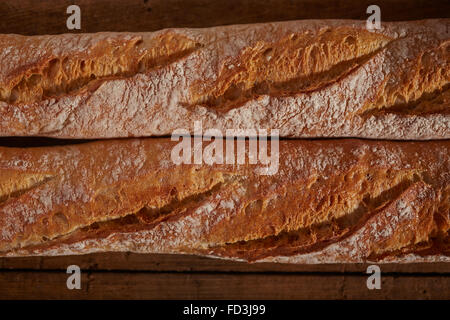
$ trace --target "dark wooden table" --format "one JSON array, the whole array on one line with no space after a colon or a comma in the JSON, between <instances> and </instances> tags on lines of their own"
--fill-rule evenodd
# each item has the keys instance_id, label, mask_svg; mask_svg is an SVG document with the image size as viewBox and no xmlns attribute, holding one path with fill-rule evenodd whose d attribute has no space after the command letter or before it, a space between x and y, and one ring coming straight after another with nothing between
<instances>
[{"instance_id":1,"label":"dark wooden table","mask_svg":"<svg viewBox=\"0 0 450 320\"><path fill-rule=\"evenodd\" d=\"M122 298L145 299L330 299L412 299L416 298L431 299L450 299L450 264L397 264L381 265L382 277L381 290L368 290L366 284L367 279L366 266L361 264L333 265L294 265L265 263L253 264L226 261L194 256L117 253L104 253L79 256L16 258L0 259L0 298L68 298L113 299ZM82 279L81 290L68 290L66 286L67 277L66 268L74 263L82 269Z\"/></svg>"},{"instance_id":2,"label":"dark wooden table","mask_svg":"<svg viewBox=\"0 0 450 320\"><path fill-rule=\"evenodd\" d=\"M381 265L382 277L381 290L367 290L367 265L307 265L251 264L184 255L144 255L125 253L104 253L79 256L55 257L0 258L0 299L72 298L105 299L129 298L136 299L362 299L450 299L450 263ZM344 1L340 0L225 0L130 0L124 1L102 0L70 0L2 0L0 4L0 33L39 34L52 34L72 32L66 29L66 7L71 4L78 4L81 9L81 32L116 31L150 31L171 27L202 27L218 25L301 19L337 18L346 19L367 19L366 9L369 4L380 5L382 20L389 21L449 17L450 4L448 0L425 1L419 0ZM66 286L67 275L66 268L70 265L79 265L82 271L82 281L81 290L68 290ZM23 145L23 140L3 138L3 145ZM35 142L47 144L48 140Z\"/></svg>"}]
</instances>

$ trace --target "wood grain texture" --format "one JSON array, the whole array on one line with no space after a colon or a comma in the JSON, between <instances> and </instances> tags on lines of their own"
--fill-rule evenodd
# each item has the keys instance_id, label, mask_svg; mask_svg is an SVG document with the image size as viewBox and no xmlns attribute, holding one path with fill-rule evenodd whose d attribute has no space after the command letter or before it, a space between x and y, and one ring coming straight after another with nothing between
<instances>
[{"instance_id":1,"label":"wood grain texture","mask_svg":"<svg viewBox=\"0 0 450 320\"><path fill-rule=\"evenodd\" d=\"M248 272L257 273L271 272L288 273L326 273L365 273L369 264L331 264L313 265L266 263L256 263L250 264L242 262L237 262L191 255L155 254L115 253L98 253L74 256L34 257L6 258L0 258L0 272L10 270L46 271L65 270L68 266L73 264L77 265L83 270L100 272L105 271L118 271L175 272L223 272L244 273ZM450 263L416 263L414 264L384 264L380 266L383 273L422 274L450 274Z\"/></svg>"},{"instance_id":2,"label":"wood grain texture","mask_svg":"<svg viewBox=\"0 0 450 320\"><path fill-rule=\"evenodd\" d=\"M151 31L174 27L204 27L220 25L303 19L367 19L366 8L374 2L367 0L358 1L350 0L343 1L327 0L318 1L314 0L249 0L245 1L239 0L133 0L121 1L99 0L43 0L39 1L29 0L5 0L0 3L0 33L15 33L29 35L67 33L66 22L67 17L66 8L73 3L81 7L82 15L81 19L82 29L77 32L122 31ZM375 3L381 7L382 21L394 21L449 17L450 9L450 3L445 0L435 0L431 3L425 0L380 0Z\"/></svg>"},{"instance_id":3,"label":"wood grain texture","mask_svg":"<svg viewBox=\"0 0 450 320\"><path fill-rule=\"evenodd\" d=\"M162 273L118 273L114 272L100 273L82 273L81 290L68 290L66 286L67 273L62 272L2 272L0 276L0 283L5 290L0 290L0 299L161 299L418 299L450 299L450 276L438 278L431 276L422 277L389 275L382 277L381 290L369 290L366 286L366 276L345 274L341 275L269 274L264 274L264 281L259 274L254 274Z\"/></svg>"}]
</instances>

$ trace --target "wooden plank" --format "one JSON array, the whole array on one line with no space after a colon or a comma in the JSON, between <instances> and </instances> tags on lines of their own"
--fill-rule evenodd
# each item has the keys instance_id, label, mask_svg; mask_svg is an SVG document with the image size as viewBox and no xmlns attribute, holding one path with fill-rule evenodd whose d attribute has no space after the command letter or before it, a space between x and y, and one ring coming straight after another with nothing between
<instances>
[{"instance_id":1,"label":"wooden plank","mask_svg":"<svg viewBox=\"0 0 450 320\"><path fill-rule=\"evenodd\" d=\"M229 261L189 255L151 254L116 253L99 253L94 254L75 256L45 257L0 258L0 269L45 270L65 270L69 265L76 264L83 270L121 270L144 271L173 272L203 272L207 271L224 272L355 272L362 273L367 269L368 264L345 264L323 265L302 265L266 263L257 263L251 264L240 262ZM380 265L382 271L392 273L427 273L450 274L450 263L421 263L419 264L388 264Z\"/></svg>"},{"instance_id":2,"label":"wooden plank","mask_svg":"<svg viewBox=\"0 0 450 320\"><path fill-rule=\"evenodd\" d=\"M82 273L81 290L70 290L65 286L68 275L62 272L0 272L0 299L161 299L450 299L450 277L441 277L423 276L419 277L409 276L399 277L391 275L382 276L381 290L369 290L366 285L366 275L339 275L267 274L263 275L253 274L165 273L130 273L102 272Z\"/></svg>"},{"instance_id":3,"label":"wooden plank","mask_svg":"<svg viewBox=\"0 0 450 320\"><path fill-rule=\"evenodd\" d=\"M100 0L39 0L2 0L0 4L0 33L14 33L30 35L37 34L48 34L67 33L66 22L67 17L66 8L75 2L81 9L81 21L82 29L76 32L123 31L151 31L173 27L204 27L220 25L303 19L367 19L366 8L374 2L370 0L349 0L345 1L325 0L246 0L132 0L122 1ZM375 2L381 9L381 16L383 21L424 19L449 17L450 9L450 2L446 0L435 0L431 3L426 0L379 0Z\"/></svg>"}]
</instances>

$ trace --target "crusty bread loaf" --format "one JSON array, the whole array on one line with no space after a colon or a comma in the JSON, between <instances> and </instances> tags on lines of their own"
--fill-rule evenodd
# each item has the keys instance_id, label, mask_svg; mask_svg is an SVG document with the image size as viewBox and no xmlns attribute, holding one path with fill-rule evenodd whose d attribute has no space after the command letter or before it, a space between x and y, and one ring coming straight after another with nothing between
<instances>
[{"instance_id":1,"label":"crusty bread loaf","mask_svg":"<svg viewBox=\"0 0 450 320\"><path fill-rule=\"evenodd\" d=\"M0 136L44 136L74 138L99 138L170 135L177 128L192 130L194 120L201 120L205 129L270 128L279 130L282 137L355 137L397 139L450 139L449 85L450 35L448 31L449 19L382 23L382 29L371 32L365 29L365 21L313 20L218 27L203 29L170 29L152 33L120 33L74 34L26 37L17 35L0 35Z\"/></svg>"},{"instance_id":2,"label":"crusty bread loaf","mask_svg":"<svg viewBox=\"0 0 450 320\"><path fill-rule=\"evenodd\" d=\"M172 253L189 253L250 261L276 261L296 263L450 261L450 159L450 141L398 142L347 139L329 140L280 140L279 145L279 167L276 175L260 175L261 164L250 164L248 159L241 165L215 164L174 164L170 155L176 143L166 139L150 138L100 141L77 145L33 148L0 148L0 253L7 256L80 254L102 251L122 251Z\"/></svg>"},{"instance_id":3,"label":"crusty bread loaf","mask_svg":"<svg viewBox=\"0 0 450 320\"><path fill-rule=\"evenodd\" d=\"M225 135L227 129L278 129L281 137L365 137L379 141L353 139L281 140L277 149L269 152L277 155L276 174L268 174L267 164L251 160L249 148L244 164L176 163L172 153L177 143L165 138L106 140L75 145L29 148L0 148L0 256L83 254L100 251L130 251L146 253L188 253L248 261L275 261L297 263L450 261L450 122L449 87L450 36L446 29L450 19L384 23L382 30L368 31L362 21L314 20L194 29L173 29L150 33L109 33L28 37L0 34L0 136L44 136L62 138L103 138L170 135L179 128L193 134L195 122L200 121L203 129L217 129ZM213 140L227 148L227 139ZM383 141L386 139L435 141ZM241 150L235 148L231 154L236 157ZM240 140L250 145L253 140Z\"/></svg>"}]
</instances>

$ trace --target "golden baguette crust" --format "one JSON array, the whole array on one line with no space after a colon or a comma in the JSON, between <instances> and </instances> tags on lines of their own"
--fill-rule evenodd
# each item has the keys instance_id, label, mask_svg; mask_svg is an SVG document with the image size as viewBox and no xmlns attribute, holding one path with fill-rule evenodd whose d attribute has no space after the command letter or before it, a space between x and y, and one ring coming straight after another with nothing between
<instances>
[{"instance_id":1,"label":"golden baguette crust","mask_svg":"<svg viewBox=\"0 0 450 320\"><path fill-rule=\"evenodd\" d=\"M409 22L383 23L382 30L370 32L365 29L365 21L331 20L312 20L218 27L202 29L169 29L151 33L110 33L39 36L0 35L0 136L43 136L73 138L101 138L169 135L177 128L193 130L194 121L202 120L204 129L271 128L280 130L280 135L286 137L360 137L382 139L450 139L449 85L450 35L446 29L450 19L440 19Z\"/></svg>"},{"instance_id":2,"label":"golden baguette crust","mask_svg":"<svg viewBox=\"0 0 450 320\"><path fill-rule=\"evenodd\" d=\"M177 142L150 138L102 141L70 146L28 148L0 148L0 253L7 256L82 254L101 251L129 251L145 253L189 253L249 261L275 261L300 263L363 262L368 261L387 262L450 261L450 159L450 141L406 142L368 141L352 139L328 140L280 140L279 171L274 175L259 175L260 164L228 165L224 164L204 165L174 164L171 159L171 151Z\"/></svg>"}]
</instances>

